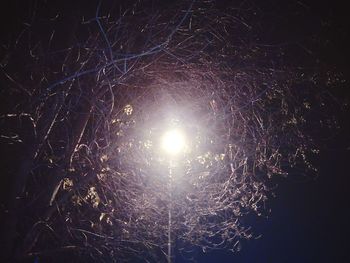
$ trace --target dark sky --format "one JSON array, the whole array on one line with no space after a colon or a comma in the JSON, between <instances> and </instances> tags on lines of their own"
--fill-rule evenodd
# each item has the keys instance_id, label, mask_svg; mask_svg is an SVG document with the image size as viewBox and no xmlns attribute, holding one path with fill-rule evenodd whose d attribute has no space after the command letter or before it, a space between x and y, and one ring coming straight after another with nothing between
<instances>
[{"instance_id":1,"label":"dark sky","mask_svg":"<svg viewBox=\"0 0 350 263\"><path fill-rule=\"evenodd\" d=\"M348 166L350 158L350 150L345 148L349 143L349 121L344 119L347 126L341 135L337 136L333 142L328 141L328 150L321 154L319 162L320 172L318 177L312 180L296 175L292 175L287 179L282 179L276 192L277 197L269 201L272 212L267 220L257 220L252 224L258 232L263 236L257 240L250 240L244 243L242 251L235 255L231 255L219 252L203 257L199 262L239 262L284 263L343 262L350 262L349 243L350 227L349 229L350 215L348 210L349 204L349 173Z\"/></svg>"},{"instance_id":2,"label":"dark sky","mask_svg":"<svg viewBox=\"0 0 350 263\"><path fill-rule=\"evenodd\" d=\"M337 133L318 138L323 145L324 149L316 162L320 172L317 177L311 177L294 174L287 178L278 180L279 187L275 190L276 196L268 202L271 212L268 219L253 219L251 223L256 234L262 234L261 238L244 242L241 251L234 255L221 251L204 254L198 253L199 262L234 262L279 263L350 262L350 230L349 193L350 173L348 168L350 160L350 141L349 112L339 114L342 127ZM338 66L347 74L349 73L349 53L348 48L349 40L347 23L349 14L345 4L335 3L331 1L321 3L317 1L299 1L306 6L305 13L300 15L300 20L285 21L265 34L268 40L290 40L294 38L306 36L314 32L320 32L330 43L326 49L320 51L320 58L331 65ZM19 11L18 2L13 2L12 7L2 4L1 18L2 38L6 37L19 23L18 12L25 12L25 10ZM279 15L280 10L287 10L283 4L278 1L264 1L264 4L258 3L275 15ZM321 23L331 23L326 31L321 31ZM284 26L288 26L288 30L283 30ZM187 262L178 258L178 262Z\"/></svg>"},{"instance_id":3,"label":"dark sky","mask_svg":"<svg viewBox=\"0 0 350 263\"><path fill-rule=\"evenodd\" d=\"M316 178L312 178L298 174L293 174L288 178L279 180L279 187L275 190L276 198L270 199L269 204L272 211L268 219L255 220L252 224L257 233L261 233L262 237L256 240L249 240L243 244L243 249L235 255L231 255L222 251L201 257L201 262L243 263L247 262L276 263L303 263L350 262L350 231L349 192L350 174L349 170L350 154L350 110L338 115L342 127L339 132L319 135L320 143L325 147L316 163L320 171ZM299 1L305 5L307 12L300 15L300 20L296 19L289 21L284 25L278 25L272 34L272 38L286 38L285 33L299 37L318 32L324 37L323 41L329 41L329 46L317 54L321 60L333 66L341 68L349 79L349 59L350 29L349 10L345 1ZM270 2L272 10L277 10L274 14L278 15L278 10L285 10L282 1L276 5L274 1L264 2L263 6L267 9ZM321 25L325 20L330 25L327 31L321 30ZM283 27L287 25L292 30L283 33ZM350 94L349 88L345 95Z\"/></svg>"}]
</instances>

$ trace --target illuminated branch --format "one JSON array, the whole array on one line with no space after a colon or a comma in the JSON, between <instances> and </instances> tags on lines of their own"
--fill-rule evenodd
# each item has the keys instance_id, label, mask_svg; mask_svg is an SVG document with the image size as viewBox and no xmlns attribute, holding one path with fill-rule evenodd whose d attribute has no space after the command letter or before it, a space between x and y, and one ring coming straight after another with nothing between
<instances>
[{"instance_id":1,"label":"illuminated branch","mask_svg":"<svg viewBox=\"0 0 350 263\"><path fill-rule=\"evenodd\" d=\"M70 250L86 255L93 260L118 259L127 262L139 258L153 262L164 262L167 252L169 219L168 214L171 210L171 233L179 251L186 255L186 248L219 249L240 250L240 240L252 238L253 230L241 222L248 213L260 216L265 213L264 206L271 192L271 178L288 175L292 167L312 171L316 169L309 160L318 151L309 126L319 127L319 119L314 116L318 108L328 103L327 86L320 77L324 72L285 63L284 50L259 43L256 21L250 15L258 11L253 5L246 9L232 6L223 10L213 1L181 1L168 8L153 10L146 2L138 1L123 12L103 15L103 1L100 1L92 18L84 18L75 31L76 42L67 48L39 53L33 45L23 60L30 66L30 81L23 100L18 100L11 108L16 117L27 111L35 131L35 140L28 139L23 143L32 147L16 177L23 178L13 197L21 196L20 203L12 206L14 212L18 206L26 217L21 221L19 235L25 241L17 248L17 259L42 255L49 255ZM169 158L175 151L177 156L171 166L172 178L171 191L166 187L169 183ZM336 86L343 77L328 71L329 82ZM7 80L12 83L21 81L13 79L4 67ZM0 138L7 140L16 132L12 130ZM335 127L335 121L327 115L322 117ZM0 116L1 123L10 119L9 114ZM49 43L57 41L52 32ZM176 129L167 134L167 129Z\"/></svg>"}]
</instances>

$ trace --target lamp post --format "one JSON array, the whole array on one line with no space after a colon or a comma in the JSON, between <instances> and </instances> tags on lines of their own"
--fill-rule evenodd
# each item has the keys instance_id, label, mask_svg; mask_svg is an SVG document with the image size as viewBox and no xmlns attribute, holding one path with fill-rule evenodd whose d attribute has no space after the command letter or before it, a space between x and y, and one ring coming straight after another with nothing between
<instances>
[{"instance_id":1,"label":"lamp post","mask_svg":"<svg viewBox=\"0 0 350 263\"><path fill-rule=\"evenodd\" d=\"M169 198L168 221L168 245L167 243L168 248L167 259L168 263L172 263L172 238L171 234L172 224L172 187L173 173L172 169L176 161L176 157L183 152L186 146L186 141L184 133L178 129L174 129L166 131L161 140L161 147L163 151L166 155L168 163L169 179L168 189L169 193Z\"/></svg>"}]
</instances>

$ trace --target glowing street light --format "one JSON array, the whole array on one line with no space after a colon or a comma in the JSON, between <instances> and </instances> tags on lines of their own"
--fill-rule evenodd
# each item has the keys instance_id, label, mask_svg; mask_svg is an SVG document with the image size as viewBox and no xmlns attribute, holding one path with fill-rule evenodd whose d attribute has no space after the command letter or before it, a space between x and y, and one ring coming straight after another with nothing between
<instances>
[{"instance_id":1,"label":"glowing street light","mask_svg":"<svg viewBox=\"0 0 350 263\"><path fill-rule=\"evenodd\" d=\"M165 132L161 139L161 148L164 152L168 154L169 160L169 187L170 201L168 213L168 253L167 257L168 263L172 262L171 228L172 224L172 199L171 201L172 195L172 184L171 182L172 178L171 159L185 150L186 144L186 139L184 134L181 130L177 129L173 129Z\"/></svg>"},{"instance_id":2,"label":"glowing street light","mask_svg":"<svg viewBox=\"0 0 350 263\"><path fill-rule=\"evenodd\" d=\"M178 154L182 151L183 151L186 145L186 140L184 135L182 131L177 129L167 131L162 137L161 140L161 147L163 151L172 156L174 156Z\"/></svg>"}]
</instances>

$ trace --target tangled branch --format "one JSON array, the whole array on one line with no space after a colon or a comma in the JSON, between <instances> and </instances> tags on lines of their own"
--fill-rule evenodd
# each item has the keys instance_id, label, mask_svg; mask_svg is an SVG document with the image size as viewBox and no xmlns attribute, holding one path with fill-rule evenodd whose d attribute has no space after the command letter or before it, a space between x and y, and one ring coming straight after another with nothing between
<instances>
[{"instance_id":1,"label":"tangled branch","mask_svg":"<svg viewBox=\"0 0 350 263\"><path fill-rule=\"evenodd\" d=\"M258 21L251 16L259 10L249 3L238 8L234 4L224 10L214 1L195 2L182 1L167 8L140 1L127 8L122 6L118 12L103 14L103 2L99 1L94 17L82 19L73 33L73 44L62 49L52 48L56 40L54 30L48 41L30 45L29 54L22 54L26 65L22 75L30 75L29 79L14 79L7 71L8 65L1 66L7 81L20 88L15 92L22 95L8 107L12 112L1 116L1 122L10 122L12 118L30 120L30 127L22 125L22 129L31 130L31 134L27 134L27 166L19 171L25 189L19 205L28 218L20 223L20 234L25 240L17 250L17 257L47 255L46 251L75 251L101 261L119 258L119 263L137 258L150 261L165 260L167 239L167 212L170 206L174 214L174 230L177 247L184 255L189 248L240 250L239 240L252 238L253 232L241 220L248 214L263 215L265 203L271 191L271 180L277 176L286 176L292 167L316 171L309 159L319 151L309 128L319 122L315 114L329 101L327 89L341 81L342 77L327 69L328 83L323 82L324 72L285 63L285 48L261 43L256 28ZM157 152L155 141L164 129L161 124L171 112L175 122L181 122L194 139L191 143L191 151L181 159L183 166L174 167L173 172L176 178L169 193L168 166ZM0 134L7 142L18 139L20 135L9 132ZM324 122L334 128L334 121L330 118ZM50 21L59 21L60 13Z\"/></svg>"}]
</instances>

